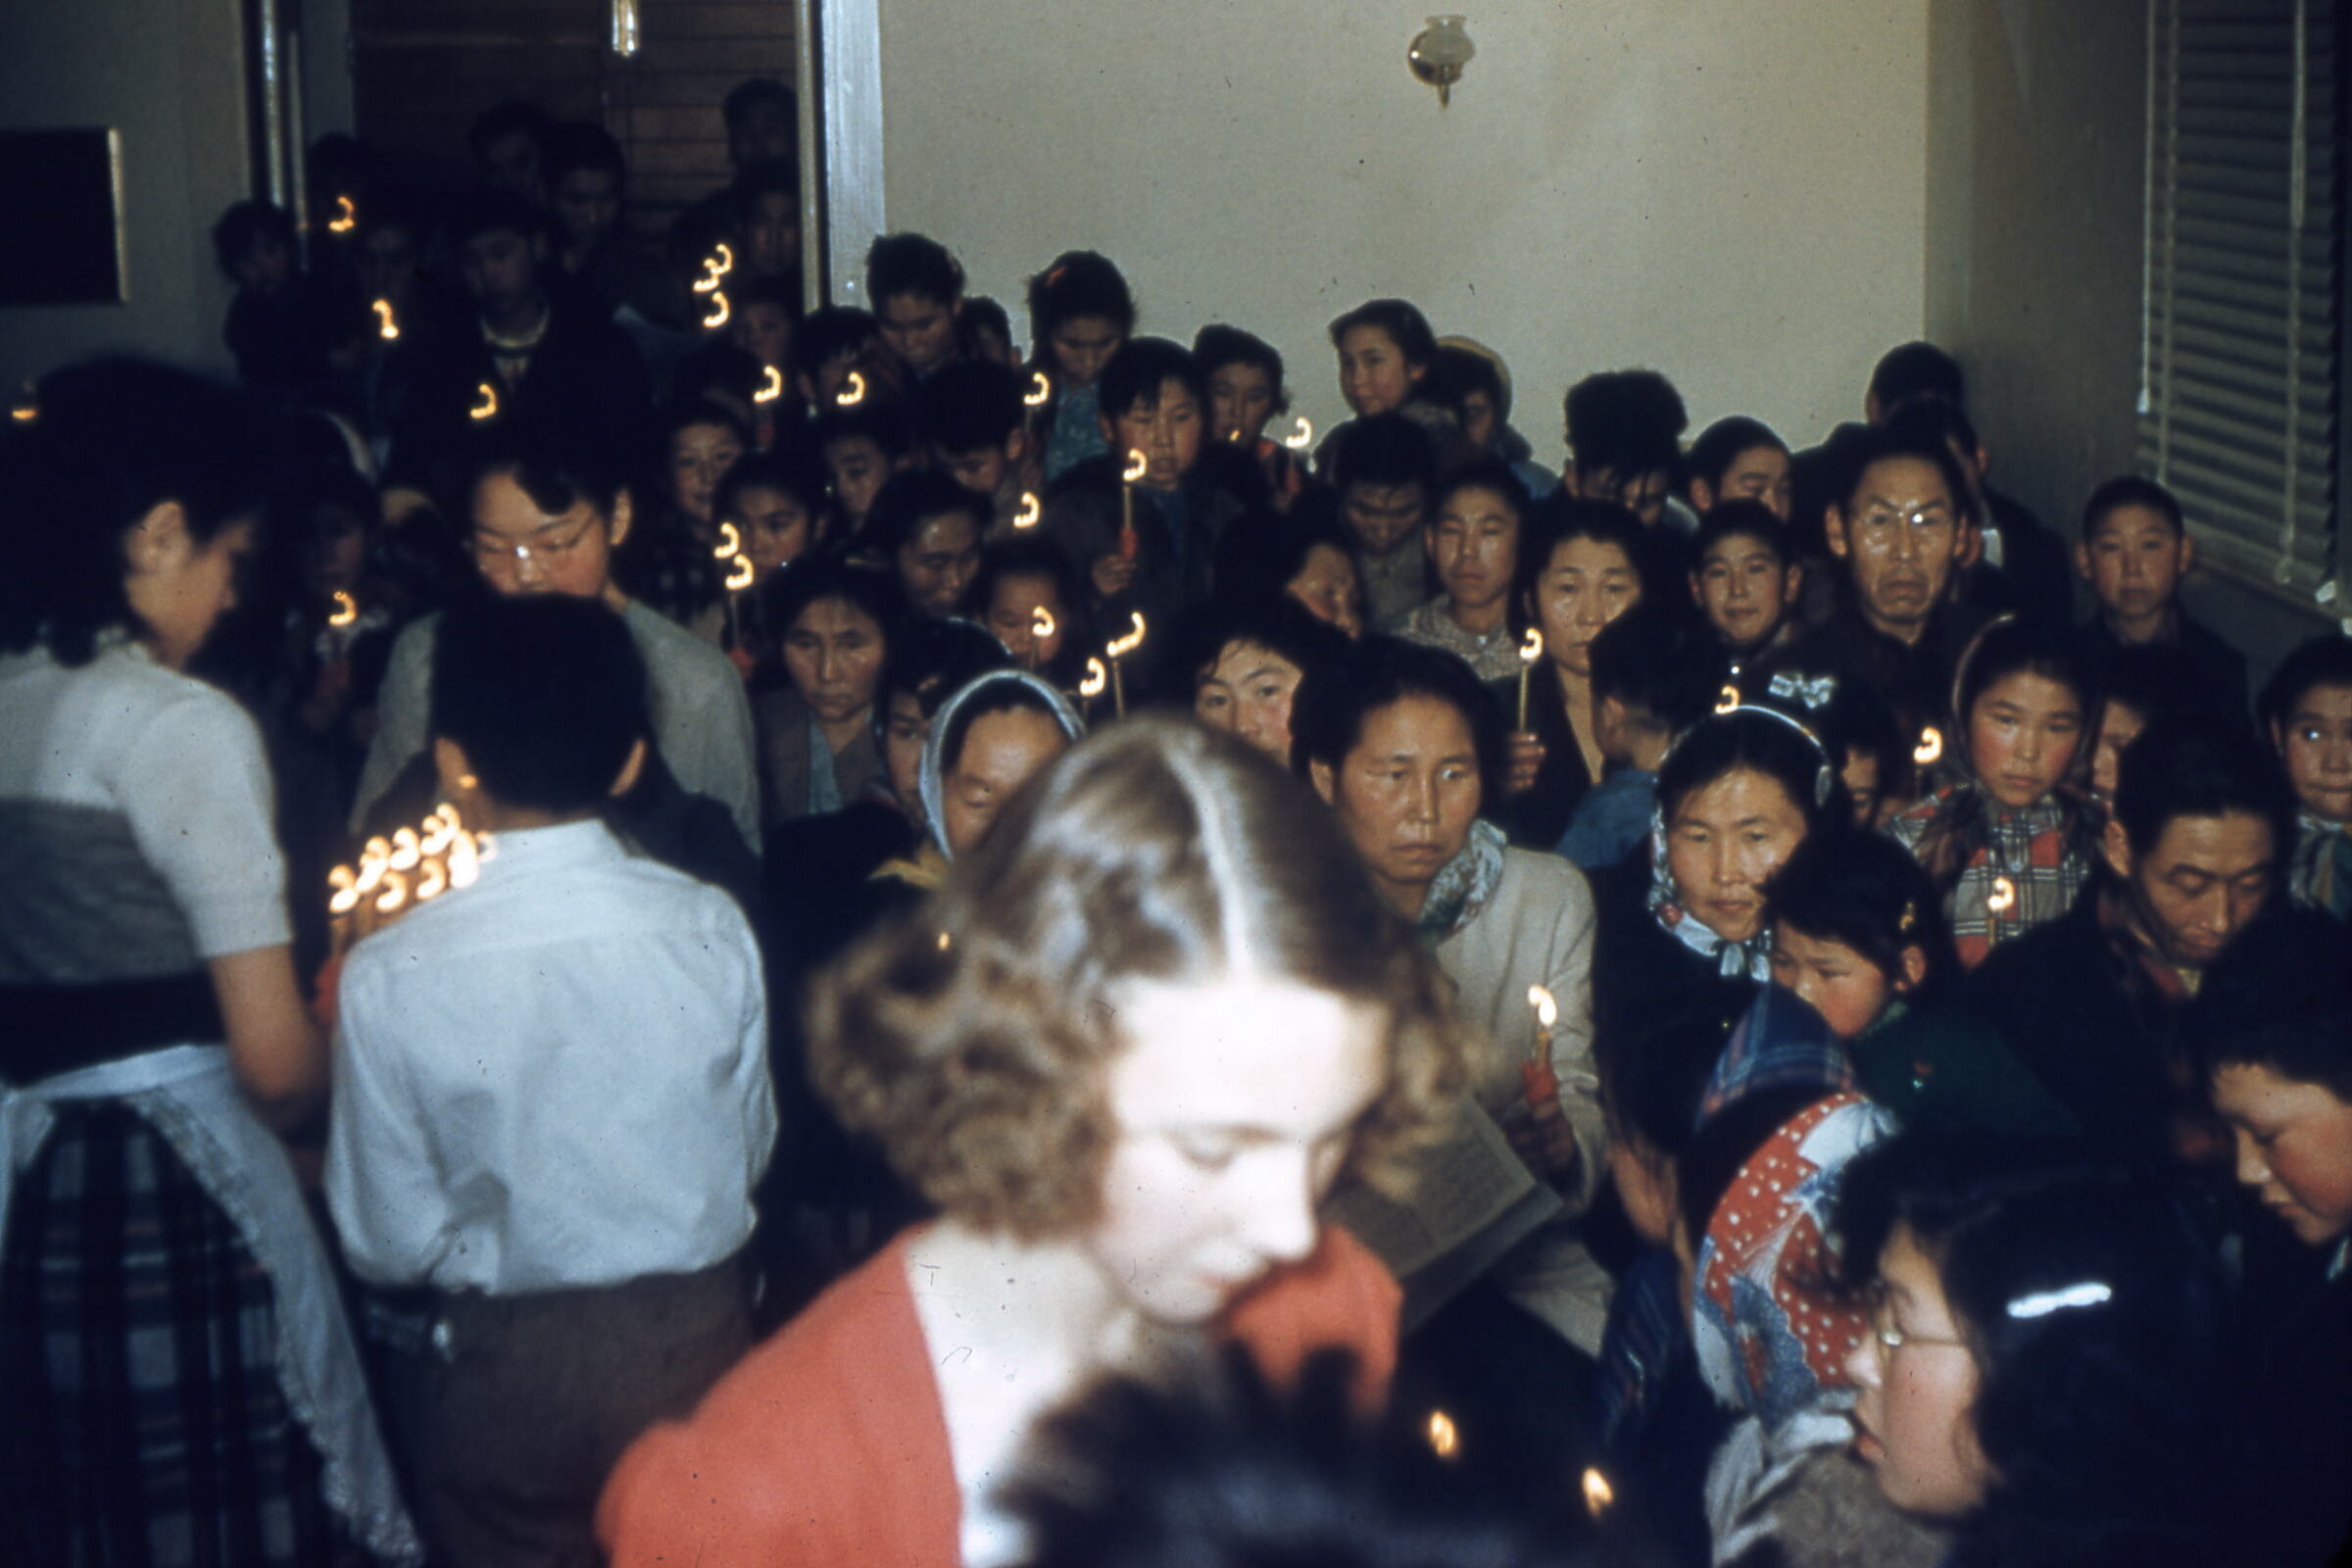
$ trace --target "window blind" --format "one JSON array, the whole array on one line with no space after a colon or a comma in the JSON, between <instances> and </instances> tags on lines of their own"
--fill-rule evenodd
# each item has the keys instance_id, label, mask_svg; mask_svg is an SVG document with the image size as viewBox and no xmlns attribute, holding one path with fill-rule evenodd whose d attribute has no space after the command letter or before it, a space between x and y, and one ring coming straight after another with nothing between
<instances>
[{"instance_id":1,"label":"window blind","mask_svg":"<svg viewBox=\"0 0 2352 1568\"><path fill-rule=\"evenodd\" d=\"M2329 0L2150 0L2142 353L2137 452L2140 466L2179 495L2207 562L2234 577L2274 584L2307 603L2334 605L2342 557L2339 458L2343 227L2340 9Z\"/></svg>"}]
</instances>

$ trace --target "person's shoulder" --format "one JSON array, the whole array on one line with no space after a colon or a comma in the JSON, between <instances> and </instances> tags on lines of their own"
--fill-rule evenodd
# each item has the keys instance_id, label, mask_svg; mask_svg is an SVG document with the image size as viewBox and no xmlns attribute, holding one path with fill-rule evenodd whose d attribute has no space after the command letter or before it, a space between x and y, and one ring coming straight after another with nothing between
<instances>
[{"instance_id":1,"label":"person's shoulder","mask_svg":"<svg viewBox=\"0 0 2352 1568\"><path fill-rule=\"evenodd\" d=\"M1588 873L1551 851L1512 845L1503 850L1503 876L1505 885L1516 887L1525 899L1533 901L1539 907L1555 907L1564 912L1577 908L1589 912L1595 899Z\"/></svg>"},{"instance_id":2,"label":"person's shoulder","mask_svg":"<svg viewBox=\"0 0 2352 1568\"><path fill-rule=\"evenodd\" d=\"M638 599L631 599L622 616L647 664L654 679L679 678L698 686L707 681L739 688L742 677L725 653Z\"/></svg>"}]
</instances>

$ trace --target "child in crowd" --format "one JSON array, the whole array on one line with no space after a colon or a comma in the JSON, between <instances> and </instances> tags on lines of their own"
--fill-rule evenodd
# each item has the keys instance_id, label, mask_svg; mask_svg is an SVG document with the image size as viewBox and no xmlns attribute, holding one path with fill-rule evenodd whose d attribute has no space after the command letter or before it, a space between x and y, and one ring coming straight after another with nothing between
<instances>
[{"instance_id":1,"label":"child in crowd","mask_svg":"<svg viewBox=\"0 0 2352 1568\"><path fill-rule=\"evenodd\" d=\"M1110 414L1101 402L1099 382L1106 367L1135 330L1136 307L1124 277L1107 258L1092 252L1065 253L1030 281L1028 303L1035 352L1031 370L1047 377L1048 397L1031 417L1046 481L1052 484L1076 466L1108 453L1123 459L1101 424Z\"/></svg>"},{"instance_id":2,"label":"child in crowd","mask_svg":"<svg viewBox=\"0 0 2352 1568\"><path fill-rule=\"evenodd\" d=\"M1407 301L1393 299L1375 299L1332 320L1328 332L1338 358L1340 392L1357 421L1391 414L1403 416L1424 430L1436 451L1447 451L1459 444L1458 419L1421 393L1437 353L1436 337L1421 311ZM1329 481L1340 484L1337 438L1349 426L1344 425L1329 434L1317 453L1316 470Z\"/></svg>"},{"instance_id":3,"label":"child in crowd","mask_svg":"<svg viewBox=\"0 0 2352 1568\"><path fill-rule=\"evenodd\" d=\"M1531 498L1540 500L1559 490L1558 474L1533 461L1530 443L1508 423L1512 405L1512 387L1508 370L1497 354L1474 339L1456 335L1441 339L1428 384L1433 400L1457 413L1463 448L1468 457L1492 456L1504 461Z\"/></svg>"},{"instance_id":4,"label":"child in crowd","mask_svg":"<svg viewBox=\"0 0 2352 1568\"><path fill-rule=\"evenodd\" d=\"M2077 569L2089 586L2097 608L2083 629L2084 646L2098 674L2122 648L2154 644L2178 646L2194 666L2196 684L2188 699L2197 709L2223 718L2243 719L2247 706L2247 669L2243 655L2186 615L2179 600L2179 588L2195 564L2196 552L2176 498L2161 483L2128 474L2100 484L2083 507L2081 537L2073 554Z\"/></svg>"},{"instance_id":5,"label":"child in crowd","mask_svg":"<svg viewBox=\"0 0 2352 1568\"><path fill-rule=\"evenodd\" d=\"M873 316L863 310L830 305L812 312L801 322L793 340L790 375L802 405L820 412L833 409L850 376L874 356L879 331Z\"/></svg>"},{"instance_id":6,"label":"child in crowd","mask_svg":"<svg viewBox=\"0 0 2352 1568\"><path fill-rule=\"evenodd\" d=\"M325 369L324 320L318 289L300 270L300 247L292 220L283 210L264 202L246 201L231 206L213 226L212 237L217 264L235 288L222 336L236 363L239 380L252 389L279 396L294 393L318 377Z\"/></svg>"},{"instance_id":7,"label":"child in crowd","mask_svg":"<svg viewBox=\"0 0 2352 1568\"><path fill-rule=\"evenodd\" d=\"M1580 498L1616 503L1632 511L1647 528L1668 520L1675 534L1686 540L1695 531L1696 517L1672 497L1672 485L1681 461L1680 438L1689 420L1681 396L1663 374L1653 369L1628 369L1590 374L1570 388L1564 403L1566 437L1571 459L1563 474L1564 489Z\"/></svg>"},{"instance_id":8,"label":"child in crowd","mask_svg":"<svg viewBox=\"0 0 2352 1568\"><path fill-rule=\"evenodd\" d=\"M715 547L719 536L714 504L720 481L750 447L748 429L713 401L700 399L672 405L660 418L660 448L662 464L658 484L645 492L663 503L647 511L623 547L618 565L624 589L707 641L720 644L725 630L722 576Z\"/></svg>"},{"instance_id":9,"label":"child in crowd","mask_svg":"<svg viewBox=\"0 0 2352 1568\"><path fill-rule=\"evenodd\" d=\"M1365 631L1363 588L1352 552L1355 537L1340 522L1338 498L1326 488L1308 492L1290 515L1261 518L1250 526L1229 530L1218 551L1213 571L1220 596L1240 605L1272 597L1287 597L1351 640Z\"/></svg>"},{"instance_id":10,"label":"child in crowd","mask_svg":"<svg viewBox=\"0 0 2352 1568\"><path fill-rule=\"evenodd\" d=\"M2112 806L2119 778L2122 756L2138 734L2152 724L2195 712L2196 671L2188 655L2179 646L2158 643L2130 645L2114 650L2100 680L2098 720L2091 745L2088 780L2091 799L2104 810Z\"/></svg>"},{"instance_id":11,"label":"child in crowd","mask_svg":"<svg viewBox=\"0 0 2352 1568\"><path fill-rule=\"evenodd\" d=\"M825 466L840 528L838 539L845 548L859 547L878 494L893 476L913 466L912 435L906 418L894 403L871 398L853 406L824 407L809 428L809 443Z\"/></svg>"},{"instance_id":12,"label":"child in crowd","mask_svg":"<svg viewBox=\"0 0 2352 1568\"><path fill-rule=\"evenodd\" d=\"M1022 379L1014 370L993 361L969 359L942 369L921 390L917 415L933 464L965 489L988 501L991 536L1001 538L1012 531L1029 496L1043 491L1043 483L1022 401Z\"/></svg>"},{"instance_id":13,"label":"child in crowd","mask_svg":"<svg viewBox=\"0 0 2352 1568\"><path fill-rule=\"evenodd\" d=\"M967 295L958 314L957 330L962 359L984 361L1017 370L1023 363L1012 335L1009 318L1003 304L992 297Z\"/></svg>"},{"instance_id":14,"label":"child in crowd","mask_svg":"<svg viewBox=\"0 0 2352 1568\"><path fill-rule=\"evenodd\" d=\"M956 323L964 289L964 271L951 253L936 241L913 232L878 237L868 250L865 262L866 295L872 304L882 357L873 362L876 371L907 393L958 356Z\"/></svg>"},{"instance_id":15,"label":"child in crowd","mask_svg":"<svg viewBox=\"0 0 2352 1568\"><path fill-rule=\"evenodd\" d=\"M1018 533L986 544L971 597L976 615L1022 668L1042 673L1060 688L1076 687L1090 650L1100 647L1082 579L1066 555L1049 539Z\"/></svg>"},{"instance_id":16,"label":"child in crowd","mask_svg":"<svg viewBox=\"0 0 2352 1568\"><path fill-rule=\"evenodd\" d=\"M1510 623L1509 611L1528 498L1504 463L1489 457L1456 469L1437 488L1420 539L1442 592L1384 628L1407 640L1443 649L1462 659L1484 682L1514 679L1523 662Z\"/></svg>"},{"instance_id":17,"label":"child in crowd","mask_svg":"<svg viewBox=\"0 0 2352 1568\"><path fill-rule=\"evenodd\" d=\"M909 614L931 618L961 614L968 607L972 582L980 564L986 502L944 475L927 469L898 474L879 490L859 548L894 572Z\"/></svg>"},{"instance_id":18,"label":"child in crowd","mask_svg":"<svg viewBox=\"0 0 2352 1568\"><path fill-rule=\"evenodd\" d=\"M1428 599L1427 553L1419 541L1436 485L1436 455L1425 429L1400 413L1370 415L1347 423L1327 440L1321 454L1331 481L1340 498L1340 515L1353 539L1352 553L1364 591L1367 623L1376 626L1392 624Z\"/></svg>"},{"instance_id":19,"label":"child in crowd","mask_svg":"<svg viewBox=\"0 0 2352 1568\"><path fill-rule=\"evenodd\" d=\"M1803 566L1793 559L1783 519L1765 502L1743 497L1724 500L1709 507L1701 518L1693 542L1694 566L1690 575L1690 590L1734 675L1751 662L1761 663L1795 639L1799 629L1796 612L1804 578Z\"/></svg>"},{"instance_id":20,"label":"child in crowd","mask_svg":"<svg viewBox=\"0 0 2352 1568\"><path fill-rule=\"evenodd\" d=\"M825 470L812 456L795 448L745 455L727 469L712 498L712 514L720 523L732 523L738 528L741 556L752 564L754 588L809 552L830 543L830 509Z\"/></svg>"},{"instance_id":21,"label":"child in crowd","mask_svg":"<svg viewBox=\"0 0 2352 1568\"><path fill-rule=\"evenodd\" d=\"M1744 416L1730 416L1712 422L1691 444L1683 467L1690 510L1702 520L1718 506L1738 499L1759 503L1785 525L1791 513L1791 467L1789 447L1778 434L1760 420Z\"/></svg>"},{"instance_id":22,"label":"child in crowd","mask_svg":"<svg viewBox=\"0 0 2352 1568\"><path fill-rule=\"evenodd\" d=\"M760 952L743 914L724 893L631 853L599 818L606 800L626 790L647 757L646 670L618 614L592 600L547 596L474 601L441 621L432 684L433 756L442 786L469 828L497 839L478 878L360 941L342 968L325 1187L351 1267L373 1291L387 1345L391 1422L422 1531L438 1552L464 1563L523 1551L552 1561L592 1554L591 1509L612 1462L649 1420L683 1414L751 1345L747 1282L734 1261L753 1230L752 1195L776 1134Z\"/></svg>"},{"instance_id":23,"label":"child in crowd","mask_svg":"<svg viewBox=\"0 0 2352 1568\"><path fill-rule=\"evenodd\" d=\"M1699 632L1688 618L1661 605L1638 605L1602 628L1590 645L1590 683L1595 739L1608 773L1582 796L1555 852L1588 870L1617 863L1640 845L1648 830L1654 809L1657 769L1678 737L1707 715L1719 694Z\"/></svg>"},{"instance_id":24,"label":"child in crowd","mask_svg":"<svg viewBox=\"0 0 2352 1568\"><path fill-rule=\"evenodd\" d=\"M2079 781L2095 692L2084 660L2063 628L2030 620L2004 619L1988 627L1963 659L1955 697L1963 731L1943 783L1890 820L1887 830L1919 858L1941 895L1961 963L1972 970L1998 945L2067 914L2090 877L2097 827Z\"/></svg>"},{"instance_id":25,"label":"child in crowd","mask_svg":"<svg viewBox=\"0 0 2352 1568\"><path fill-rule=\"evenodd\" d=\"M2352 638L2334 634L2314 639L2294 650L2262 692L2261 716L2298 799L2298 832L2289 869L2288 892L2297 905L2352 920Z\"/></svg>"},{"instance_id":26,"label":"child in crowd","mask_svg":"<svg viewBox=\"0 0 2352 1568\"><path fill-rule=\"evenodd\" d=\"M1304 464L1289 445L1265 436L1267 421L1289 412L1290 402L1281 356L1269 343L1237 327L1213 323L1200 328L1192 347L1208 388L1208 415L1210 437L1252 458L1261 469L1276 507L1287 513L1308 482Z\"/></svg>"},{"instance_id":27,"label":"child in crowd","mask_svg":"<svg viewBox=\"0 0 2352 1568\"><path fill-rule=\"evenodd\" d=\"M1288 769L1293 763L1293 704L1301 683L1338 662L1349 645L1346 636L1285 596L1246 602L1211 615L1194 634L1192 711L1203 724L1232 733Z\"/></svg>"}]
</instances>

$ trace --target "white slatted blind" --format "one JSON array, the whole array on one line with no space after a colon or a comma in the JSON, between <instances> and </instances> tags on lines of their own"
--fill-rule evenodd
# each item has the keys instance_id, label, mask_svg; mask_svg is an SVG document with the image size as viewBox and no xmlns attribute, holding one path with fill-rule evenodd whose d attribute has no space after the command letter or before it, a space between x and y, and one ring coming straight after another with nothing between
<instances>
[{"instance_id":1,"label":"white slatted blind","mask_svg":"<svg viewBox=\"0 0 2352 1568\"><path fill-rule=\"evenodd\" d=\"M2145 298L2138 430L2139 465L2179 494L2208 562L2236 577L2275 584L2310 601L2332 602L2344 544L2339 540L2342 211L2341 28L2332 0L2150 0Z\"/></svg>"}]
</instances>

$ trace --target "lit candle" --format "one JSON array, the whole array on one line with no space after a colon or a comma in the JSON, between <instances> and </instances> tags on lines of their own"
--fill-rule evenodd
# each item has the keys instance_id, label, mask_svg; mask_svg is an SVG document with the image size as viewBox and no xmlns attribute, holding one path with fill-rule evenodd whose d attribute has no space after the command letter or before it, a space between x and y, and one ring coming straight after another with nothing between
<instances>
[{"instance_id":1,"label":"lit candle","mask_svg":"<svg viewBox=\"0 0 2352 1568\"><path fill-rule=\"evenodd\" d=\"M1101 696L1108 684L1108 674L1102 659L1091 657L1086 662L1083 674L1078 686L1078 694L1084 698L1090 699Z\"/></svg>"},{"instance_id":2,"label":"lit candle","mask_svg":"<svg viewBox=\"0 0 2352 1568\"><path fill-rule=\"evenodd\" d=\"M708 329L716 329L725 325L730 318L730 307L724 291L714 291L711 295L711 310L702 320L702 325Z\"/></svg>"},{"instance_id":3,"label":"lit candle","mask_svg":"<svg viewBox=\"0 0 2352 1568\"><path fill-rule=\"evenodd\" d=\"M726 619L730 646L740 645L738 595L756 580L757 572L753 561L743 553L741 532L733 521L721 521L719 542L712 551L715 559L730 564L724 579Z\"/></svg>"},{"instance_id":4,"label":"lit candle","mask_svg":"<svg viewBox=\"0 0 2352 1568\"><path fill-rule=\"evenodd\" d=\"M1115 716L1122 719L1125 715L1122 665L1122 659L1139 649L1147 635L1146 619L1140 611L1131 613L1132 631L1106 645Z\"/></svg>"},{"instance_id":5,"label":"lit candle","mask_svg":"<svg viewBox=\"0 0 2352 1568\"><path fill-rule=\"evenodd\" d=\"M834 400L837 406L846 408L857 406L863 401L867 389L865 379L859 371L852 370L843 385L837 392Z\"/></svg>"},{"instance_id":6,"label":"lit candle","mask_svg":"<svg viewBox=\"0 0 2352 1568\"><path fill-rule=\"evenodd\" d=\"M1558 1010L1554 996L1541 984L1528 988L1527 999L1535 1015L1536 1025L1532 1038L1529 1059L1522 1064L1524 1094L1530 1108L1540 1111L1548 1106L1557 1109L1558 1082L1551 1065L1551 1032L1557 1022Z\"/></svg>"},{"instance_id":7,"label":"lit candle","mask_svg":"<svg viewBox=\"0 0 2352 1568\"><path fill-rule=\"evenodd\" d=\"M378 334L380 339L387 341L397 340L401 334L390 300L380 298L372 302L372 309L378 319Z\"/></svg>"},{"instance_id":8,"label":"lit candle","mask_svg":"<svg viewBox=\"0 0 2352 1568\"><path fill-rule=\"evenodd\" d=\"M499 402L495 388L488 381L477 383L477 401L468 409L469 416L476 421L486 420L495 416L499 410Z\"/></svg>"},{"instance_id":9,"label":"lit candle","mask_svg":"<svg viewBox=\"0 0 2352 1568\"><path fill-rule=\"evenodd\" d=\"M784 390L784 382L778 368L770 366L765 368L762 384L754 394L755 402L762 404L771 403L780 399Z\"/></svg>"},{"instance_id":10,"label":"lit candle","mask_svg":"<svg viewBox=\"0 0 2352 1568\"><path fill-rule=\"evenodd\" d=\"M1023 398L1025 406L1032 408L1041 407L1052 398L1052 382L1043 370L1033 371L1029 386Z\"/></svg>"},{"instance_id":11,"label":"lit candle","mask_svg":"<svg viewBox=\"0 0 2352 1568\"><path fill-rule=\"evenodd\" d=\"M334 198L338 212L326 224L329 231L339 235L353 231L357 225L356 206L348 195L338 195Z\"/></svg>"},{"instance_id":12,"label":"lit candle","mask_svg":"<svg viewBox=\"0 0 2352 1568\"><path fill-rule=\"evenodd\" d=\"M1716 714L1728 714L1738 710L1741 705L1741 697L1739 687L1735 684L1727 682L1721 689L1718 699L1713 710Z\"/></svg>"},{"instance_id":13,"label":"lit candle","mask_svg":"<svg viewBox=\"0 0 2352 1568\"><path fill-rule=\"evenodd\" d=\"M1943 737L1937 728L1930 726L1923 729L1920 740L1913 754L1914 761L1921 765L1933 764L1940 759L1943 751Z\"/></svg>"},{"instance_id":14,"label":"lit candle","mask_svg":"<svg viewBox=\"0 0 2352 1568\"><path fill-rule=\"evenodd\" d=\"M1020 507L1011 519L1012 526L1017 529L1027 529L1036 527L1042 516L1042 507L1039 497L1035 493L1023 492Z\"/></svg>"},{"instance_id":15,"label":"lit candle","mask_svg":"<svg viewBox=\"0 0 2352 1568\"><path fill-rule=\"evenodd\" d=\"M1313 435L1313 425L1303 415L1296 418L1294 432L1284 439L1284 445L1293 451L1304 452L1311 446Z\"/></svg>"},{"instance_id":16,"label":"lit candle","mask_svg":"<svg viewBox=\"0 0 2352 1568\"><path fill-rule=\"evenodd\" d=\"M1432 1410L1426 1426L1427 1438L1434 1452L1441 1458L1449 1459L1454 1457L1459 1447L1458 1430L1452 1419L1444 1410Z\"/></svg>"},{"instance_id":17,"label":"lit candle","mask_svg":"<svg viewBox=\"0 0 2352 1568\"><path fill-rule=\"evenodd\" d=\"M391 838L392 849L386 862L388 869L395 872L405 872L414 869L421 860L421 848L419 836L415 829L404 826L395 831Z\"/></svg>"},{"instance_id":18,"label":"lit candle","mask_svg":"<svg viewBox=\"0 0 2352 1568\"><path fill-rule=\"evenodd\" d=\"M328 877L331 894L328 906L330 916L340 916L356 908L360 896L356 883L356 874L350 866L338 865L330 870Z\"/></svg>"},{"instance_id":19,"label":"lit candle","mask_svg":"<svg viewBox=\"0 0 2352 1568\"><path fill-rule=\"evenodd\" d=\"M2006 874L1995 878L1986 901L1988 909L1996 915L2003 914L2016 906L2018 894L2014 883Z\"/></svg>"},{"instance_id":20,"label":"lit candle","mask_svg":"<svg viewBox=\"0 0 2352 1568\"><path fill-rule=\"evenodd\" d=\"M1529 690L1532 671L1543 656L1544 647L1543 634L1539 628L1530 625L1518 650L1521 664L1517 684L1517 713L1516 730L1524 732L1528 729Z\"/></svg>"},{"instance_id":21,"label":"lit candle","mask_svg":"<svg viewBox=\"0 0 2352 1568\"><path fill-rule=\"evenodd\" d=\"M1590 1516L1597 1521L1612 1504L1614 1499L1613 1487L1598 1468L1587 1467L1582 1474L1581 1483L1584 1497Z\"/></svg>"},{"instance_id":22,"label":"lit candle","mask_svg":"<svg viewBox=\"0 0 2352 1568\"><path fill-rule=\"evenodd\" d=\"M1054 635L1057 629L1057 620L1047 608L1041 605L1033 607L1031 629L1032 637L1024 659L1025 667L1036 669L1045 660L1045 643Z\"/></svg>"},{"instance_id":23,"label":"lit candle","mask_svg":"<svg viewBox=\"0 0 2352 1568\"><path fill-rule=\"evenodd\" d=\"M330 610L326 620L329 625L339 627L348 626L355 623L358 616L358 607L353 595L343 590L335 590L330 597Z\"/></svg>"},{"instance_id":24,"label":"lit candle","mask_svg":"<svg viewBox=\"0 0 2352 1568\"><path fill-rule=\"evenodd\" d=\"M1130 450L1126 467L1122 470L1121 518L1118 542L1119 553L1123 558L1132 560L1138 555L1141 544L1134 525L1133 490L1136 483L1146 476L1149 462L1140 450Z\"/></svg>"}]
</instances>

